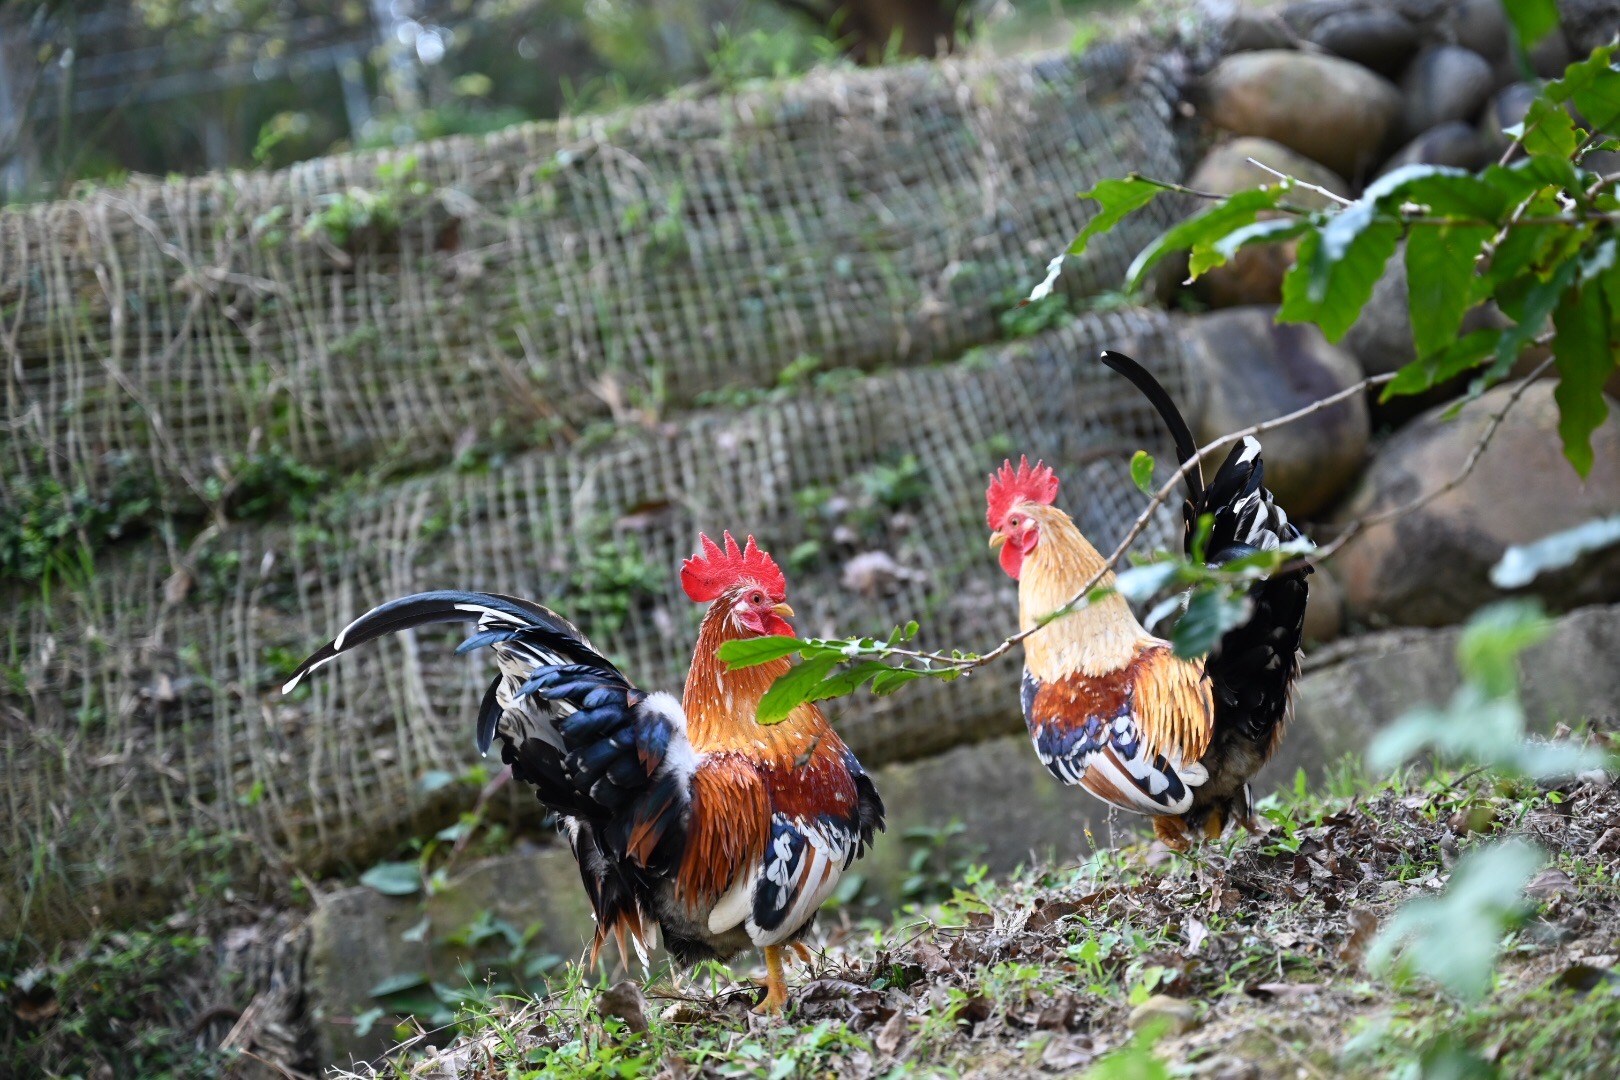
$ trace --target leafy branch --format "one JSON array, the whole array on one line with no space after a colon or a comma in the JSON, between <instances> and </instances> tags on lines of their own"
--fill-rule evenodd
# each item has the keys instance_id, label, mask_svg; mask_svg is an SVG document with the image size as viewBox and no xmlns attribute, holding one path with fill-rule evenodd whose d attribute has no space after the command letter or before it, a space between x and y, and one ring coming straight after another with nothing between
<instances>
[{"instance_id":1,"label":"leafy branch","mask_svg":"<svg viewBox=\"0 0 1620 1080\"><path fill-rule=\"evenodd\" d=\"M1150 500L1097 571L1058 610L981 652L917 649L915 622L879 638L815 639L774 638L725 646L720 658L737 668L797 654L803 662L776 682L760 709L761 723L781 721L797 703L845 695L869 683L879 695L921 678L954 680L997 660L1049 623L1116 593L1144 602L1168 590L1187 594L1185 611L1170 637L1180 655L1200 655L1246 615L1246 586L1265 574L1325 560L1366 527L1410 514L1464 482L1531 383L1554 367L1564 455L1584 478L1594 464L1590 437L1608 416L1603 386L1620 357L1620 175L1599 175L1582 165L1593 150L1620 149L1611 133L1620 119L1620 73L1613 44L1570 66L1533 101L1500 160L1478 172L1427 165L1406 166L1375 180L1355 200L1278 173L1278 182L1223 196L1136 174L1101 181L1082 195L1100 208L1048 270L1032 299L1051 291L1066 257L1082 255L1091 240L1168 192L1213 203L1170 228L1139 253L1126 272L1125 291L1140 292L1153 268L1172 253L1185 251L1193 279L1225 263L1250 244L1298 241L1297 258L1285 276L1278 321L1315 323L1335 342L1354 324L1403 238L1416 360L1390 375L1373 376L1301 409L1213 440L1152 491L1153 459L1138 451L1130 472ZM1305 545L1219 568L1206 567L1196 547L1192 557L1163 553L1106 583L1158 509L1208 456L1247 437L1297 420L1379 385L1384 398L1422 392L1473 372L1468 400L1506 378L1522 352L1531 345L1550 345L1552 355L1522 379L1486 425L1456 476L1411 501L1352 523L1322 549ZM1466 314L1492 301L1512 322L1461 334ZM1294 189L1316 190L1333 204L1317 209L1289 201ZM1178 600L1161 602L1148 620L1181 606Z\"/></svg>"}]
</instances>

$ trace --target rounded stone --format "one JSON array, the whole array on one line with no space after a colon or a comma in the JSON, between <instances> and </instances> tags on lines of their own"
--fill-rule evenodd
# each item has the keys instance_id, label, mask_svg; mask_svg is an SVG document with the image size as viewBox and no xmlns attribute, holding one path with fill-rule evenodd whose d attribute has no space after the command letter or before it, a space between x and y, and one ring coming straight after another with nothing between
<instances>
[{"instance_id":1,"label":"rounded stone","mask_svg":"<svg viewBox=\"0 0 1620 1080\"><path fill-rule=\"evenodd\" d=\"M1362 377L1355 361L1347 353L1328 343L1316 327L1302 324L1276 324L1274 306L1253 306L1208 313L1183 320L1182 331L1192 377L1206 389L1201 409L1188 420L1200 444L1301 408L1353 385ZM1290 517L1304 518L1326 507L1353 481L1362 467L1370 432L1365 398L1357 395L1294 422L1262 433L1266 482Z\"/></svg>"},{"instance_id":2,"label":"rounded stone","mask_svg":"<svg viewBox=\"0 0 1620 1080\"><path fill-rule=\"evenodd\" d=\"M1310 40L1330 53L1355 62L1386 76L1396 76L1420 45L1418 31L1409 21L1389 9L1374 7L1340 12L1326 16L1309 33Z\"/></svg>"},{"instance_id":3,"label":"rounded stone","mask_svg":"<svg viewBox=\"0 0 1620 1080\"><path fill-rule=\"evenodd\" d=\"M1294 35L1284 23L1272 13L1243 11L1236 14L1228 24L1224 44L1225 50L1228 54L1273 49L1292 49L1294 42Z\"/></svg>"},{"instance_id":4,"label":"rounded stone","mask_svg":"<svg viewBox=\"0 0 1620 1080\"><path fill-rule=\"evenodd\" d=\"M1496 85L1491 66L1480 54L1457 46L1441 45L1426 48L1416 56L1402 80L1402 91L1405 97L1405 129L1411 137L1449 121L1473 120Z\"/></svg>"},{"instance_id":5,"label":"rounded stone","mask_svg":"<svg viewBox=\"0 0 1620 1080\"><path fill-rule=\"evenodd\" d=\"M1510 141L1504 130L1523 121L1531 104L1539 94L1537 87L1525 82L1517 82L1504 87L1490 98L1480 119L1478 132L1486 152L1494 158L1500 156L1507 148Z\"/></svg>"},{"instance_id":6,"label":"rounded stone","mask_svg":"<svg viewBox=\"0 0 1620 1080\"><path fill-rule=\"evenodd\" d=\"M1439 30L1459 45L1490 61L1509 59L1511 38L1508 20L1502 0L1456 0L1441 18Z\"/></svg>"},{"instance_id":7,"label":"rounded stone","mask_svg":"<svg viewBox=\"0 0 1620 1080\"><path fill-rule=\"evenodd\" d=\"M1349 178L1361 175L1380 157L1389 136L1400 120L1401 94L1391 82L1359 65L1338 57L1267 49L1223 58L1203 79L1198 96L1206 119L1229 132L1269 138Z\"/></svg>"},{"instance_id":8,"label":"rounded stone","mask_svg":"<svg viewBox=\"0 0 1620 1080\"><path fill-rule=\"evenodd\" d=\"M1563 456L1553 382L1541 381L1531 385L1502 422L1471 474L1460 485L1402 517L1372 526L1351 541L1332 561L1351 617L1365 623L1438 626L1455 623L1502 595L1489 581L1490 570L1510 545L1527 543L1596 518L1620 513L1620 412L1611 401L1609 418L1593 435L1594 467L1584 484ZM1356 490L1334 517L1340 525L1410 503L1457 476L1493 416L1502 410L1514 388L1504 384L1465 406L1454 420L1444 418L1449 406L1436 406L1380 446ZM1620 547L1582 557L1575 566L1538 579L1528 588L1556 610L1620 598Z\"/></svg>"},{"instance_id":9,"label":"rounded stone","mask_svg":"<svg viewBox=\"0 0 1620 1080\"><path fill-rule=\"evenodd\" d=\"M1426 164L1455 167L1473 171L1485 165L1488 153L1480 134L1473 126L1461 121L1452 121L1437 126L1417 136L1395 153L1382 167L1383 174L1410 164Z\"/></svg>"},{"instance_id":10,"label":"rounded stone","mask_svg":"<svg viewBox=\"0 0 1620 1080\"><path fill-rule=\"evenodd\" d=\"M1348 184L1331 170L1273 141L1254 137L1237 137L1215 146L1195 168L1186 183L1195 189L1225 195L1275 181L1276 177L1252 162L1258 162L1287 175L1343 195ZM1281 302L1281 281L1294 260L1296 242L1259 244L1242 249L1227 263L1204 274L1193 285L1195 293L1208 305L1216 308ZM1326 208L1333 201L1318 193L1301 187L1290 196L1295 202L1314 208ZM1181 278L1185 278L1185 258L1181 259Z\"/></svg>"},{"instance_id":11,"label":"rounded stone","mask_svg":"<svg viewBox=\"0 0 1620 1080\"><path fill-rule=\"evenodd\" d=\"M1158 994L1150 997L1133 1008L1128 1018L1128 1025L1133 1030L1140 1030L1146 1027L1157 1027L1163 1035L1176 1036L1192 1030L1198 1026L1197 1014L1193 1006L1187 1001L1166 995Z\"/></svg>"},{"instance_id":12,"label":"rounded stone","mask_svg":"<svg viewBox=\"0 0 1620 1080\"><path fill-rule=\"evenodd\" d=\"M1303 631L1305 642L1309 645L1323 645L1335 640L1343 633L1344 619L1344 603L1343 592L1328 566L1318 566L1309 579L1309 592Z\"/></svg>"}]
</instances>

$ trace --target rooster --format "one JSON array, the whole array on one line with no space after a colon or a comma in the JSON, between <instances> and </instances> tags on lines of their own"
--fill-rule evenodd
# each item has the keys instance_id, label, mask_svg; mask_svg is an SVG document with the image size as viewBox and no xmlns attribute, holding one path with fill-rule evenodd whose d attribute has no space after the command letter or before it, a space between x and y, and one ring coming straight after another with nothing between
<instances>
[{"instance_id":1,"label":"rooster","mask_svg":"<svg viewBox=\"0 0 1620 1080\"><path fill-rule=\"evenodd\" d=\"M1185 851L1196 838L1215 838L1234 820L1254 829L1249 781L1272 755L1283 737L1304 622L1310 567L1301 567L1252 584L1248 621L1227 631L1207 658L1197 662L1176 657L1169 643L1145 631L1123 597L1114 592L1042 627L1026 639L1021 706L1037 753L1052 775L1125 810L1152 816L1157 837L1173 850ZM1105 567L1105 560L1065 513L1054 505L1060 482L1049 467L1023 458L1016 469L1008 462L991 478L987 494L990 541L1004 571L1019 582L1020 628L1035 629ZM1301 536L1264 486L1260 444L1250 436L1234 448L1207 488L1196 465L1186 473L1185 550L1192 555L1200 518L1212 519L1204 551L1211 566L1297 540ZM1128 378L1147 396L1169 428L1182 464L1194 458L1197 448L1185 421L1163 387L1132 358L1106 351L1102 361ZM1116 579L1110 570L1097 583L1109 589Z\"/></svg>"},{"instance_id":2,"label":"rooster","mask_svg":"<svg viewBox=\"0 0 1620 1080\"><path fill-rule=\"evenodd\" d=\"M787 658L732 672L716 653L726 641L793 633L783 573L750 536L741 548L728 532L721 545L703 535L700 551L682 564L680 579L688 598L708 605L681 698L637 688L571 624L539 604L503 595L456 591L425 592L394 600L365 613L304 662L283 689L289 693L304 676L342 653L388 634L432 623L474 621L477 629L456 651L492 648L499 670L486 692L475 724L480 753L499 739L502 759L559 819L573 850L596 921L592 961L611 934L624 952L627 934L643 959L660 929L667 950L681 964L731 957L749 945L762 949L768 974L761 1012L780 1012L787 1000L782 953L789 947L808 960L803 938L843 873L884 827L884 805L861 765L813 704L800 705L780 725L760 726L755 715L762 695L792 664Z\"/></svg>"}]
</instances>

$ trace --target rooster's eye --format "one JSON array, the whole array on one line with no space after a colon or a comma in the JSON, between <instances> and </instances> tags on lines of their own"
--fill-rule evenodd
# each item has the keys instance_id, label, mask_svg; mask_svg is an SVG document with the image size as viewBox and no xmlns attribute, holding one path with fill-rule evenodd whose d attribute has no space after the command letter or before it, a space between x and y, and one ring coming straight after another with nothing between
<instances>
[{"instance_id":1,"label":"rooster's eye","mask_svg":"<svg viewBox=\"0 0 1620 1080\"><path fill-rule=\"evenodd\" d=\"M761 593L753 593L749 599L749 603L756 605L762 604L764 599Z\"/></svg>"}]
</instances>

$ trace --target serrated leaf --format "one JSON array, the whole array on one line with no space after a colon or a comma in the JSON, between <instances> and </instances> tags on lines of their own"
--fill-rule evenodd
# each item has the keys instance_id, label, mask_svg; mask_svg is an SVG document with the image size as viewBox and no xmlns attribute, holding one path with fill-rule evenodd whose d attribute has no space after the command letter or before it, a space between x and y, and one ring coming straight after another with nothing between
<instances>
[{"instance_id":1,"label":"serrated leaf","mask_svg":"<svg viewBox=\"0 0 1620 1080\"><path fill-rule=\"evenodd\" d=\"M1495 230L1487 226L1439 226L1414 229L1408 237L1405 258L1411 326L1418 357L1427 357L1455 344L1465 314L1474 302L1478 280L1474 267L1475 259Z\"/></svg>"},{"instance_id":2,"label":"serrated leaf","mask_svg":"<svg viewBox=\"0 0 1620 1080\"><path fill-rule=\"evenodd\" d=\"M1502 335L1502 331L1493 329L1476 330L1454 342L1440 353L1419 359L1402 367L1391 382L1386 385L1381 395L1381 401L1387 401L1395 397L1423 392L1478 366L1493 354Z\"/></svg>"},{"instance_id":3,"label":"serrated leaf","mask_svg":"<svg viewBox=\"0 0 1620 1080\"><path fill-rule=\"evenodd\" d=\"M757 721L764 726L781 722L798 706L806 701L810 693L841 660L837 654L821 654L807 659L776 680L763 696L758 706Z\"/></svg>"},{"instance_id":4,"label":"serrated leaf","mask_svg":"<svg viewBox=\"0 0 1620 1080\"><path fill-rule=\"evenodd\" d=\"M1559 409L1559 429L1565 456L1584 480L1594 465L1591 435L1604 423L1609 411L1603 388L1617 361L1609 343L1609 315L1602 290L1594 283L1567 291L1561 296L1553 316L1555 333L1552 347L1560 380L1553 394Z\"/></svg>"},{"instance_id":5,"label":"serrated leaf","mask_svg":"<svg viewBox=\"0 0 1620 1080\"><path fill-rule=\"evenodd\" d=\"M893 669L881 662L869 660L858 663L825 678L806 694L805 701L815 701L846 696L877 676Z\"/></svg>"},{"instance_id":6,"label":"serrated leaf","mask_svg":"<svg viewBox=\"0 0 1620 1080\"><path fill-rule=\"evenodd\" d=\"M1394 221L1376 221L1348 238L1338 236L1331 247L1324 233L1306 233L1301 243L1297 261L1283 280L1283 302L1276 316L1278 322L1315 322L1330 342L1338 342L1359 316L1399 239L1402 225Z\"/></svg>"},{"instance_id":7,"label":"serrated leaf","mask_svg":"<svg viewBox=\"0 0 1620 1080\"><path fill-rule=\"evenodd\" d=\"M1312 228L1311 222L1302 218L1274 218L1253 223L1233 230L1211 243L1196 244L1191 248L1189 264L1190 277L1196 278L1229 261L1243 248L1253 243L1274 243L1291 239Z\"/></svg>"},{"instance_id":8,"label":"serrated leaf","mask_svg":"<svg viewBox=\"0 0 1620 1080\"><path fill-rule=\"evenodd\" d=\"M422 879L419 865L414 862L385 862L375 865L360 876L360 883L369 887L382 894L392 896L412 895L422 890Z\"/></svg>"},{"instance_id":9,"label":"serrated leaf","mask_svg":"<svg viewBox=\"0 0 1620 1080\"><path fill-rule=\"evenodd\" d=\"M1388 210L1394 204L1410 203L1424 207L1431 213L1456 218L1475 218L1484 221L1497 221L1511 202L1501 187L1481 177L1454 168L1438 166L1409 166L1401 170L1400 182L1378 191L1381 208Z\"/></svg>"},{"instance_id":10,"label":"serrated leaf","mask_svg":"<svg viewBox=\"0 0 1620 1080\"><path fill-rule=\"evenodd\" d=\"M1133 455L1130 465L1130 471L1133 482L1144 495L1152 495L1154 490L1153 485L1153 477L1155 466L1154 457L1142 450L1137 450Z\"/></svg>"},{"instance_id":11,"label":"serrated leaf","mask_svg":"<svg viewBox=\"0 0 1620 1080\"><path fill-rule=\"evenodd\" d=\"M1503 5L1520 45L1527 49L1559 26L1559 13L1556 0L1511 0Z\"/></svg>"},{"instance_id":12,"label":"serrated leaf","mask_svg":"<svg viewBox=\"0 0 1620 1080\"><path fill-rule=\"evenodd\" d=\"M1146 205L1165 189L1161 186L1136 177L1121 179L1104 179L1078 197L1097 201L1101 205L1098 213L1090 219L1069 245L1066 253L1071 256L1083 255L1091 237L1111 229L1128 214Z\"/></svg>"},{"instance_id":13,"label":"serrated leaf","mask_svg":"<svg viewBox=\"0 0 1620 1080\"><path fill-rule=\"evenodd\" d=\"M1572 118L1563 106L1540 96L1531 101L1524 120L1521 141L1526 153L1535 156L1549 156L1567 160L1574 154L1578 143Z\"/></svg>"},{"instance_id":14,"label":"serrated leaf","mask_svg":"<svg viewBox=\"0 0 1620 1080\"><path fill-rule=\"evenodd\" d=\"M1620 74L1613 67L1614 45L1606 45L1595 50L1589 57L1568 66L1562 78L1547 85L1543 95L1555 101L1571 101L1596 131L1609 131L1620 117Z\"/></svg>"},{"instance_id":15,"label":"serrated leaf","mask_svg":"<svg viewBox=\"0 0 1620 1080\"><path fill-rule=\"evenodd\" d=\"M1248 618L1250 605L1245 595L1227 596L1223 590L1216 588L1196 591L1189 602L1186 611L1177 623L1171 636L1174 655L1184 659L1193 659L1206 655L1214 648L1226 631L1242 623Z\"/></svg>"},{"instance_id":16,"label":"serrated leaf","mask_svg":"<svg viewBox=\"0 0 1620 1080\"><path fill-rule=\"evenodd\" d=\"M1568 259L1558 264L1549 279L1535 281L1513 305L1516 323L1501 333L1496 345L1493 363L1482 378L1483 384L1489 385L1503 378L1524 348L1540 335L1547 322L1559 305L1564 293L1571 287L1579 272L1578 260Z\"/></svg>"},{"instance_id":17,"label":"serrated leaf","mask_svg":"<svg viewBox=\"0 0 1620 1080\"><path fill-rule=\"evenodd\" d=\"M1492 569L1490 576L1493 584L1502 589L1519 588L1529 584L1541 574L1573 566L1580 557L1588 553L1620 545L1620 515L1592 520L1575 527L1554 533L1528 544L1509 547Z\"/></svg>"},{"instance_id":18,"label":"serrated leaf","mask_svg":"<svg viewBox=\"0 0 1620 1080\"><path fill-rule=\"evenodd\" d=\"M1174 251L1185 250L1198 245L1212 245L1230 233L1253 223L1259 211L1276 208L1282 193L1278 187L1265 187L1238 192L1216 203L1209 208L1184 220L1161 235L1139 253L1126 271L1125 292L1134 293L1140 289L1147 273L1163 258Z\"/></svg>"},{"instance_id":19,"label":"serrated leaf","mask_svg":"<svg viewBox=\"0 0 1620 1080\"><path fill-rule=\"evenodd\" d=\"M923 672L911 669L892 668L873 679L871 690L875 695L882 696L892 693L908 682L927 677Z\"/></svg>"},{"instance_id":20,"label":"serrated leaf","mask_svg":"<svg viewBox=\"0 0 1620 1080\"><path fill-rule=\"evenodd\" d=\"M717 651L718 658L725 662L728 670L736 670L760 665L801 651L809 644L794 637L778 635L734 640L722 643Z\"/></svg>"}]
</instances>

